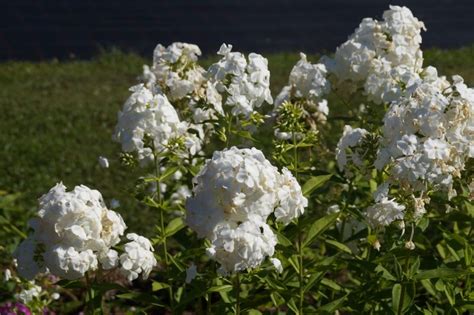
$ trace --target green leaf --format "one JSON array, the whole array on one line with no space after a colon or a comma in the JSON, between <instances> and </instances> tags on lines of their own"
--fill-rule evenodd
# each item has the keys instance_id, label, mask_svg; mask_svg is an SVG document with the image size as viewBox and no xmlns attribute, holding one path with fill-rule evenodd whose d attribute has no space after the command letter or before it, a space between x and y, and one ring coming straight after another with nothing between
<instances>
[{"instance_id":1,"label":"green leaf","mask_svg":"<svg viewBox=\"0 0 474 315\"><path fill-rule=\"evenodd\" d=\"M159 180L162 181L166 180L169 177L176 173L179 169L179 167L177 166L173 167L172 167L165 170L163 174L160 175Z\"/></svg>"},{"instance_id":2,"label":"green leaf","mask_svg":"<svg viewBox=\"0 0 474 315\"><path fill-rule=\"evenodd\" d=\"M325 216L319 219L313 223L309 229L308 233L303 243L303 247L310 243L325 231L335 222L339 215L338 213L334 213Z\"/></svg>"},{"instance_id":3,"label":"green leaf","mask_svg":"<svg viewBox=\"0 0 474 315\"><path fill-rule=\"evenodd\" d=\"M283 291L287 289L284 283L270 277L270 275L267 275L264 279L264 280L268 285L271 289Z\"/></svg>"},{"instance_id":4,"label":"green leaf","mask_svg":"<svg viewBox=\"0 0 474 315\"><path fill-rule=\"evenodd\" d=\"M455 304L455 295L451 287L451 286L446 285L444 288L444 292L451 306L454 306Z\"/></svg>"},{"instance_id":5,"label":"green leaf","mask_svg":"<svg viewBox=\"0 0 474 315\"><path fill-rule=\"evenodd\" d=\"M420 265L420 261L419 257L416 257L415 261L413 263L410 267L409 271L408 276L409 279L413 279L413 278L417 273L419 269Z\"/></svg>"},{"instance_id":6,"label":"green leaf","mask_svg":"<svg viewBox=\"0 0 474 315\"><path fill-rule=\"evenodd\" d=\"M336 291L340 291L342 289L340 285L335 282L334 281L327 278L323 278L320 283L326 286L331 288Z\"/></svg>"},{"instance_id":7,"label":"green leaf","mask_svg":"<svg viewBox=\"0 0 474 315\"><path fill-rule=\"evenodd\" d=\"M233 287L232 285L217 285L219 286L215 286L208 289L207 292L227 292L232 291Z\"/></svg>"},{"instance_id":8,"label":"green leaf","mask_svg":"<svg viewBox=\"0 0 474 315\"><path fill-rule=\"evenodd\" d=\"M469 202L465 201L466 208L468 211L469 216L474 217L474 204L473 204Z\"/></svg>"},{"instance_id":9,"label":"green leaf","mask_svg":"<svg viewBox=\"0 0 474 315\"><path fill-rule=\"evenodd\" d=\"M437 296L437 294L433 285L430 280L426 279L424 279L420 281L423 286L427 291L429 293L435 297Z\"/></svg>"},{"instance_id":10,"label":"green leaf","mask_svg":"<svg viewBox=\"0 0 474 315\"><path fill-rule=\"evenodd\" d=\"M312 274L307 283L304 289L304 292L308 292L317 282L319 282L324 275L326 273L320 272L316 272Z\"/></svg>"},{"instance_id":11,"label":"green leaf","mask_svg":"<svg viewBox=\"0 0 474 315\"><path fill-rule=\"evenodd\" d=\"M291 241L285 236L281 233L277 231L276 230L277 241L278 239L278 244L279 244L285 247L288 247L293 245Z\"/></svg>"},{"instance_id":12,"label":"green leaf","mask_svg":"<svg viewBox=\"0 0 474 315\"><path fill-rule=\"evenodd\" d=\"M352 254L352 252L349 247L344 244L339 242L335 240L326 240L326 244L327 243L332 246L340 250L349 254Z\"/></svg>"},{"instance_id":13,"label":"green leaf","mask_svg":"<svg viewBox=\"0 0 474 315\"><path fill-rule=\"evenodd\" d=\"M287 306L296 314L300 314L299 313L298 307L297 307L294 299L292 297L288 302Z\"/></svg>"},{"instance_id":14,"label":"green leaf","mask_svg":"<svg viewBox=\"0 0 474 315\"><path fill-rule=\"evenodd\" d=\"M183 270L185 269L180 261L175 259L174 256L169 253L168 252L168 257L173 265L181 272L185 271Z\"/></svg>"},{"instance_id":15,"label":"green leaf","mask_svg":"<svg viewBox=\"0 0 474 315\"><path fill-rule=\"evenodd\" d=\"M473 250L469 242L465 242L464 253L465 264L466 266L470 266L472 261L473 254Z\"/></svg>"},{"instance_id":16,"label":"green leaf","mask_svg":"<svg viewBox=\"0 0 474 315\"><path fill-rule=\"evenodd\" d=\"M427 270L419 272L414 278L418 280L424 279L441 278L445 279L446 278L454 278L459 277L469 272L465 270L459 270L447 268L436 268L438 269Z\"/></svg>"},{"instance_id":17,"label":"green leaf","mask_svg":"<svg viewBox=\"0 0 474 315\"><path fill-rule=\"evenodd\" d=\"M277 292L272 292L270 295L272 301L275 306L277 306L281 305L285 303L284 298Z\"/></svg>"},{"instance_id":18,"label":"green leaf","mask_svg":"<svg viewBox=\"0 0 474 315\"><path fill-rule=\"evenodd\" d=\"M447 245L446 243L446 246L448 250L451 254L455 260L456 261L460 261L461 259L454 248L448 243Z\"/></svg>"},{"instance_id":19,"label":"green leaf","mask_svg":"<svg viewBox=\"0 0 474 315\"><path fill-rule=\"evenodd\" d=\"M326 183L332 176L332 174L327 174L329 175L323 175L312 177L307 181L305 183L302 188L302 191L305 196L309 196L314 190L320 187Z\"/></svg>"},{"instance_id":20,"label":"green leaf","mask_svg":"<svg viewBox=\"0 0 474 315\"><path fill-rule=\"evenodd\" d=\"M168 222L170 223L166 226L165 231L166 236L169 237L175 234L179 231L185 227L185 223L184 223L182 218L178 217Z\"/></svg>"},{"instance_id":21,"label":"green leaf","mask_svg":"<svg viewBox=\"0 0 474 315\"><path fill-rule=\"evenodd\" d=\"M168 284L155 281L152 284L152 291L154 292L164 289L171 287Z\"/></svg>"},{"instance_id":22,"label":"green leaf","mask_svg":"<svg viewBox=\"0 0 474 315\"><path fill-rule=\"evenodd\" d=\"M382 273L381 277L387 280L394 281L398 280L388 271L388 270L381 265L379 263L375 269L376 272L378 273Z\"/></svg>"},{"instance_id":23,"label":"green leaf","mask_svg":"<svg viewBox=\"0 0 474 315\"><path fill-rule=\"evenodd\" d=\"M236 131L238 132L233 131L231 132L241 137L252 141L256 141L256 139L252 137L252 134L248 131Z\"/></svg>"},{"instance_id":24,"label":"green leaf","mask_svg":"<svg viewBox=\"0 0 474 315\"><path fill-rule=\"evenodd\" d=\"M395 313L395 314L399 314L399 311L400 305L399 305L401 293L401 285L398 283L394 285L392 289L392 308Z\"/></svg>"},{"instance_id":25,"label":"green leaf","mask_svg":"<svg viewBox=\"0 0 474 315\"><path fill-rule=\"evenodd\" d=\"M298 257L297 255L293 255L287 260L289 261L291 266L293 267L297 274L298 272L299 274L299 266Z\"/></svg>"},{"instance_id":26,"label":"green leaf","mask_svg":"<svg viewBox=\"0 0 474 315\"><path fill-rule=\"evenodd\" d=\"M417 227L421 229L424 232L429 225L429 221L430 222L428 217L423 217L417 225Z\"/></svg>"},{"instance_id":27,"label":"green leaf","mask_svg":"<svg viewBox=\"0 0 474 315\"><path fill-rule=\"evenodd\" d=\"M343 303L347 298L347 295L343 296L343 297L333 301L329 303L324 305L318 309L321 312L333 313L339 308L340 308Z\"/></svg>"},{"instance_id":28,"label":"green leaf","mask_svg":"<svg viewBox=\"0 0 474 315\"><path fill-rule=\"evenodd\" d=\"M392 308L395 314L402 314L407 311L411 304L414 298L415 294L415 287L414 283L405 283L405 287L403 300L403 305L400 305L400 301L402 292L402 285L398 283L393 286L392 291Z\"/></svg>"}]
</instances>

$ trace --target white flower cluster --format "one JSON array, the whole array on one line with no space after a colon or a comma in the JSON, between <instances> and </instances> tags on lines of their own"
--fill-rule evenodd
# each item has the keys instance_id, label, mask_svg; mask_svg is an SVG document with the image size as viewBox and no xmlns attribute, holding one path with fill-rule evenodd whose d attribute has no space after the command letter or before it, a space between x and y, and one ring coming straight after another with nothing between
<instances>
[{"instance_id":1,"label":"white flower cluster","mask_svg":"<svg viewBox=\"0 0 474 315\"><path fill-rule=\"evenodd\" d=\"M176 42L167 47L158 44L154 51L153 58L153 63L152 67L144 66L144 72L143 77L147 85L150 89L157 88L161 89L167 96L172 101L178 100L194 92L201 84L204 80L204 70L196 64L198 58L201 54L200 48L196 45L186 43Z\"/></svg>"},{"instance_id":2,"label":"white flower cluster","mask_svg":"<svg viewBox=\"0 0 474 315\"><path fill-rule=\"evenodd\" d=\"M42 290L41 286L36 285L33 281L28 283L28 288L23 289L23 290L16 294L15 293L15 298L19 300L23 303L25 304L29 304L31 302L35 299L39 298L40 294L41 294Z\"/></svg>"},{"instance_id":3,"label":"white flower cluster","mask_svg":"<svg viewBox=\"0 0 474 315\"><path fill-rule=\"evenodd\" d=\"M225 95L225 100L224 104L231 107L231 113L236 116L241 115L248 117L259 107L265 102L272 104L273 100L270 89L270 73L268 69L268 60L261 55L254 53L249 54L248 58L248 62L243 54L239 52L231 52L232 45L222 44L217 54L223 56L217 63L210 66L207 74L211 82L214 84L221 95Z\"/></svg>"},{"instance_id":4,"label":"white flower cluster","mask_svg":"<svg viewBox=\"0 0 474 315\"><path fill-rule=\"evenodd\" d=\"M192 44L176 42L166 47L158 44L154 52L152 67L144 66L144 71L143 78L148 88L154 91L160 91L167 96L170 101L181 105L183 113L190 112L193 120L195 124L200 124L216 118L219 115L223 115L222 102L221 96L217 91L214 84L210 83L206 77L206 71L198 63L198 58L201 54L199 46ZM202 106L204 102L208 106ZM206 128L211 127L206 124Z\"/></svg>"},{"instance_id":5,"label":"white flower cluster","mask_svg":"<svg viewBox=\"0 0 474 315\"><path fill-rule=\"evenodd\" d=\"M213 156L195 178L195 184L192 197L188 198L186 205L187 210L186 223L201 237L205 237L211 240L212 244L208 250L209 254L221 264L221 269L224 273L231 272L236 272L249 268L253 268L261 264L265 257L273 255L276 238L266 222L269 215L274 213L276 220L287 224L302 214L307 204L307 200L302 194L301 187L288 170L284 169L282 173L265 158L262 152L254 148L250 149L240 149L233 147L222 151L214 152Z\"/></svg>"},{"instance_id":6,"label":"white flower cluster","mask_svg":"<svg viewBox=\"0 0 474 315\"><path fill-rule=\"evenodd\" d=\"M336 158L339 169L342 173L343 170L347 176L350 177L354 174L349 170L348 164L350 161L350 165L354 165L357 167L363 167L363 149L360 147L364 138L368 133L368 131L364 129L358 128L353 129L351 126L347 125L344 128L343 134L338 143L336 149Z\"/></svg>"},{"instance_id":7,"label":"white flower cluster","mask_svg":"<svg viewBox=\"0 0 474 315\"><path fill-rule=\"evenodd\" d=\"M376 198L376 204L367 209L367 215L372 225L377 226L387 225L396 220L403 219L405 207L388 198L390 185L396 185L401 188L404 194L412 195L412 205L408 208L413 208L412 218L418 219L426 212L424 205L430 201L425 192L431 188L447 190L449 198L457 194L452 185L454 178L460 177L467 160L474 157L474 90L466 86L460 76L453 76L452 84L444 77L439 77L436 69L430 66L423 69L422 53L419 46L421 42L420 32L424 27L423 23L417 20L407 8L392 6L384 14L384 20L380 22L365 18L359 27L349 40L338 48L334 61L326 59L329 69L341 80L348 78L352 82L364 84L367 97L375 102L389 104L389 108L384 117L383 126L374 164L378 170L383 170L389 174L389 179L380 187L384 189L383 198ZM336 151L339 168L349 174L347 167L348 158L346 151L351 148L351 162L357 166L363 165L359 152L369 151L367 147L359 148L361 139L369 135L367 131L346 126ZM419 192L420 196L415 198L415 192Z\"/></svg>"},{"instance_id":8,"label":"white flower cluster","mask_svg":"<svg viewBox=\"0 0 474 315\"><path fill-rule=\"evenodd\" d=\"M34 231L28 238L21 243L15 252L15 256L18 262L18 270L20 275L28 279L33 279L37 273L50 271L54 275L67 279L76 279L82 277L87 271L97 269L99 262L103 269L110 269L118 266L118 254L112 247L118 244L126 228L124 221L119 214L106 208L101 195L97 190L92 190L85 186L76 186L71 192L66 192L66 187L60 182L39 199L38 216L30 220L29 224Z\"/></svg>"},{"instance_id":9,"label":"white flower cluster","mask_svg":"<svg viewBox=\"0 0 474 315\"><path fill-rule=\"evenodd\" d=\"M402 93L399 82L407 83L414 78L421 68L423 61L422 51L420 49L421 39L421 31L425 29L424 24L416 18L408 8L397 6L390 6L390 9L384 12L382 22L366 17L347 41L337 48L334 59L325 57L324 61L330 72L334 74L340 82L345 80L353 85L353 90L364 85L368 98L377 103L392 101Z\"/></svg>"},{"instance_id":10,"label":"white flower cluster","mask_svg":"<svg viewBox=\"0 0 474 315\"><path fill-rule=\"evenodd\" d=\"M122 110L118 115L118 122L115 130L114 139L122 144L122 150L125 152L136 152L138 156L138 160L144 165L154 160L154 152L159 152L166 151L170 141L182 138L184 141L184 145L192 156L200 152L201 148L203 134L201 126L192 125L181 121L175 109L170 103L165 95L159 92L155 94L142 83L131 88L132 94L125 103ZM200 137L193 133L188 132L189 129L195 129Z\"/></svg>"},{"instance_id":11,"label":"white flower cluster","mask_svg":"<svg viewBox=\"0 0 474 315\"><path fill-rule=\"evenodd\" d=\"M461 77L454 75L452 85L444 77L438 78L434 69L428 72L434 74L424 78L408 88L406 95L393 102L384 118L383 139L375 166L380 170L389 164L391 171L392 181L415 190L426 190L428 185L451 190L453 178L460 177L468 158L474 157L474 89L468 88Z\"/></svg>"},{"instance_id":12,"label":"white flower cluster","mask_svg":"<svg viewBox=\"0 0 474 315\"><path fill-rule=\"evenodd\" d=\"M133 233L131 233L126 236L130 241L124 245L125 252L120 256L121 270L127 277L129 281L135 280L141 273L143 279L147 279L153 268L157 263L153 253L154 249L150 241L146 238Z\"/></svg>"},{"instance_id":13,"label":"white flower cluster","mask_svg":"<svg viewBox=\"0 0 474 315\"><path fill-rule=\"evenodd\" d=\"M212 243L211 247L206 250L210 256L221 264L220 269L222 273L232 272L236 272L257 267L262 263L265 258L273 256L275 247L277 243L276 237L269 226L264 222L262 222L260 216L256 217L237 225L235 222L223 222L217 226L211 239Z\"/></svg>"},{"instance_id":14,"label":"white flower cluster","mask_svg":"<svg viewBox=\"0 0 474 315\"><path fill-rule=\"evenodd\" d=\"M275 100L275 111L286 101L303 101L305 108L311 116L313 120L322 123L326 122L329 111L327 100L322 98L329 93L331 88L330 82L327 78L327 70L325 65L321 63L315 64L308 62L305 54L300 53L300 59L293 68L289 77L289 82L287 86L285 86Z\"/></svg>"},{"instance_id":15,"label":"white flower cluster","mask_svg":"<svg viewBox=\"0 0 474 315\"><path fill-rule=\"evenodd\" d=\"M381 227L390 225L393 222L397 220L403 220L404 214L405 206L401 205L396 202L385 197L380 200L374 205L371 206L366 209L366 217L369 224L373 227Z\"/></svg>"}]
</instances>

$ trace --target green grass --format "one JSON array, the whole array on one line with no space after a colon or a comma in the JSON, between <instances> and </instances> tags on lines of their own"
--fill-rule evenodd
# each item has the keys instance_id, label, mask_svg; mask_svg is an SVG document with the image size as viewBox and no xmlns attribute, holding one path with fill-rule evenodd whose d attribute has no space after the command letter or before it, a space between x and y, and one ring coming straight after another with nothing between
<instances>
[{"instance_id":1,"label":"green grass","mask_svg":"<svg viewBox=\"0 0 474 315\"><path fill-rule=\"evenodd\" d=\"M129 94L128 87L135 83L143 64L151 61L138 56L116 52L105 53L90 61L44 62L39 63L27 62L8 62L0 64L0 145L0 190L23 193L18 205L28 211L32 211L35 207L37 199L58 181L63 181L69 188L82 183L100 190L103 194L105 199L118 198L125 206L122 211L129 225L138 227L140 220L135 211L147 211L133 204L125 190L132 187L136 174L132 175L116 167L106 170L99 168L97 161L98 156L116 157L120 147L110 139L116 122L116 114ZM474 84L474 46L455 50L442 50L434 49L425 51L426 65L435 65L441 75L461 74L469 84ZM275 95L286 82L290 70L298 58L298 54L267 54L272 75L272 90ZM310 60L316 61L316 56L309 56ZM208 64L212 61L207 59L204 64Z\"/></svg>"}]
</instances>

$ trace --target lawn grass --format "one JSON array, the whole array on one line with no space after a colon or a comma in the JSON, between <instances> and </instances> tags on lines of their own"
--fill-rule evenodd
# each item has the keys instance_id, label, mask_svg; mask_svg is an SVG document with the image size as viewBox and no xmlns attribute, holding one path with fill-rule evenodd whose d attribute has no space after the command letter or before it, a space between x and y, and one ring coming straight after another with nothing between
<instances>
[{"instance_id":1,"label":"lawn grass","mask_svg":"<svg viewBox=\"0 0 474 315\"><path fill-rule=\"evenodd\" d=\"M0 154L0 190L23 193L18 205L28 211L33 211L38 198L57 182L62 180L69 188L82 183L100 190L106 200L117 197L124 206L121 211L130 226L140 232L139 224L144 223L136 213L147 212L133 204L126 190L132 187L137 174L131 174L119 168L101 169L97 162L98 156L116 157L120 146L113 142L111 137L116 121L117 112L129 94L128 87L135 84L137 75L141 73L142 65L151 61L140 56L113 51L103 54L90 61L73 60L64 62L51 61L38 63L28 62L8 62L0 64L0 146L2 150ZM474 85L474 46L455 50L445 50L433 49L425 51L425 64L437 66L440 74L461 74L469 84ZM267 54L272 75L272 89L275 96L286 82L291 68L298 59L298 54L293 53ZM309 56L310 61L318 60L315 56ZM211 60L207 58L203 64L211 64ZM18 222L18 226L24 226L23 222Z\"/></svg>"}]
</instances>

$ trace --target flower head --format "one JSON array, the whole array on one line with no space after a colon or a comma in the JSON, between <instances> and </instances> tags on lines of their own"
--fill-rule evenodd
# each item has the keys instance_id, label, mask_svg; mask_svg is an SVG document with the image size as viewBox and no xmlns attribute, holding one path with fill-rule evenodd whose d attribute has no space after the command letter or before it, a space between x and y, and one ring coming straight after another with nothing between
<instances>
[{"instance_id":1,"label":"flower head","mask_svg":"<svg viewBox=\"0 0 474 315\"><path fill-rule=\"evenodd\" d=\"M129 281L133 281L141 274L143 279L147 279L154 266L156 266L157 262L153 253L153 248L150 241L146 238L133 233L131 233L126 236L130 241L124 245L124 253L120 257L120 271L126 276Z\"/></svg>"},{"instance_id":2,"label":"flower head","mask_svg":"<svg viewBox=\"0 0 474 315\"><path fill-rule=\"evenodd\" d=\"M119 214L111 210L107 209L100 193L85 186L76 186L72 191L68 192L63 184L59 183L39 199L39 206L38 215L29 222L34 231L26 240L21 243L15 252L15 256L18 261L18 270L20 275L28 279L33 279L36 274L48 270L55 275L68 279L76 279L82 277L89 270L95 270L98 265L97 257L107 253L110 248L118 243L126 228L125 224Z\"/></svg>"}]
</instances>

